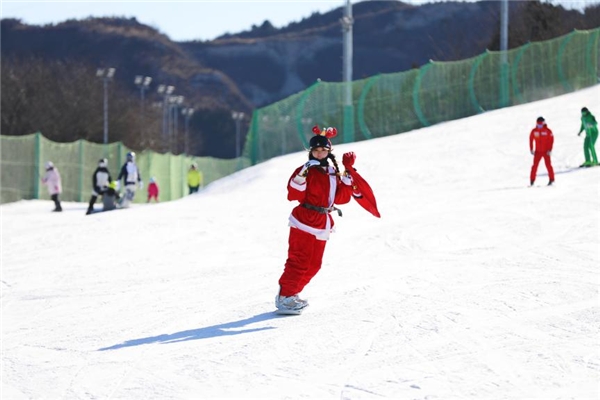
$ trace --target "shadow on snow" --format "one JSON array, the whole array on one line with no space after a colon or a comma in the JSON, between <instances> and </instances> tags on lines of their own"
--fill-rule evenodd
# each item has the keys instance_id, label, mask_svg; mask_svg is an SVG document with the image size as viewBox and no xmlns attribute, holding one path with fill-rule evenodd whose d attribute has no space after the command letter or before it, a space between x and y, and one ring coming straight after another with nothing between
<instances>
[{"instance_id":1,"label":"shadow on snow","mask_svg":"<svg viewBox=\"0 0 600 400\"><path fill-rule=\"evenodd\" d=\"M222 336L236 335L244 333L248 333L274 329L276 328L271 326L256 328L252 328L237 330L234 328L241 328L247 325L268 320L283 317L272 312L267 312L248 318L237 321L201 328L182 331L170 334L164 334L150 337L128 340L122 343L111 346L98 349L98 351L114 350L126 347L130 347L155 343L176 343L191 340L205 339Z\"/></svg>"}]
</instances>

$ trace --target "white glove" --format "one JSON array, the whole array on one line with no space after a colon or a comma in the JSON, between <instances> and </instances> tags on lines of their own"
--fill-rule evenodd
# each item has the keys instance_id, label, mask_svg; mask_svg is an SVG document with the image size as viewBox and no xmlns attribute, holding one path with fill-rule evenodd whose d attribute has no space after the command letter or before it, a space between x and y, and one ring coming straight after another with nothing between
<instances>
[{"instance_id":1,"label":"white glove","mask_svg":"<svg viewBox=\"0 0 600 400\"><path fill-rule=\"evenodd\" d=\"M534 155L534 151L532 150L530 150L531 155Z\"/></svg>"},{"instance_id":2,"label":"white glove","mask_svg":"<svg viewBox=\"0 0 600 400\"><path fill-rule=\"evenodd\" d=\"M139 181L139 188L140 190L143 189L144 185L143 181Z\"/></svg>"},{"instance_id":3,"label":"white glove","mask_svg":"<svg viewBox=\"0 0 600 400\"><path fill-rule=\"evenodd\" d=\"M298 175L304 177L307 175L309 167L316 166L320 165L320 161L316 160L310 160L306 162L300 171Z\"/></svg>"},{"instance_id":4,"label":"white glove","mask_svg":"<svg viewBox=\"0 0 600 400\"><path fill-rule=\"evenodd\" d=\"M549 151L547 153L548 156L551 156L551 153L553 152Z\"/></svg>"},{"instance_id":5,"label":"white glove","mask_svg":"<svg viewBox=\"0 0 600 400\"><path fill-rule=\"evenodd\" d=\"M115 183L116 185L115 190L118 191L120 190L120 181L116 181Z\"/></svg>"}]
</instances>

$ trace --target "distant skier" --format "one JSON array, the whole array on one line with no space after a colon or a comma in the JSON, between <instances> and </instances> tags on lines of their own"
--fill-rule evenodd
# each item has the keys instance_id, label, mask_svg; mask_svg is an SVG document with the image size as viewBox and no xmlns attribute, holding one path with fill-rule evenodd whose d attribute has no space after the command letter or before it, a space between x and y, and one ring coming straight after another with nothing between
<instances>
[{"instance_id":1,"label":"distant skier","mask_svg":"<svg viewBox=\"0 0 600 400\"><path fill-rule=\"evenodd\" d=\"M152 199L156 200L155 201L155 202L159 202L159 197L158 199L159 193L159 187L154 177L151 177L149 181L148 187L147 190L148 194L147 201L149 204Z\"/></svg>"},{"instance_id":2,"label":"distant skier","mask_svg":"<svg viewBox=\"0 0 600 400\"><path fill-rule=\"evenodd\" d=\"M121 169L117 180L121 181L122 178L124 182L125 192L121 205L124 209L133 201L138 185L141 190L143 187L143 182L138 168L135 162L135 152L128 152L126 156L126 161Z\"/></svg>"},{"instance_id":3,"label":"distant skier","mask_svg":"<svg viewBox=\"0 0 600 400\"><path fill-rule=\"evenodd\" d=\"M58 170L50 160L45 165L46 172L43 178L41 178L42 183L47 186L47 189L55 205L54 212L62 212L62 207L58 196L62 193L62 187L61 178L60 174Z\"/></svg>"},{"instance_id":4,"label":"distant skier","mask_svg":"<svg viewBox=\"0 0 600 400\"><path fill-rule=\"evenodd\" d=\"M585 161L580 167L590 167L598 164L597 155L595 149L595 144L598 137L598 129L597 122L593 114L584 106L581 110L581 125L580 130L578 133L578 137L585 129L586 135L583 146Z\"/></svg>"},{"instance_id":5,"label":"distant skier","mask_svg":"<svg viewBox=\"0 0 600 400\"><path fill-rule=\"evenodd\" d=\"M203 177L202 172L198 170L198 167L196 163L192 163L187 174L187 181L189 190L189 194L197 193L199 189L203 182Z\"/></svg>"},{"instance_id":6,"label":"distant skier","mask_svg":"<svg viewBox=\"0 0 600 400\"><path fill-rule=\"evenodd\" d=\"M94 209L94 205L98 197L106 192L109 184L112 180L110 173L107 167L107 158L99 159L98 165L92 176L92 188L93 188L86 215L88 215L92 213Z\"/></svg>"},{"instance_id":7,"label":"distant skier","mask_svg":"<svg viewBox=\"0 0 600 400\"><path fill-rule=\"evenodd\" d=\"M554 139L552 131L548 128L544 118L540 116L537 119L535 128L531 131L529 139L530 152L534 157L530 175L530 183L533 187L536 177L537 169L540 161L543 157L548 173L549 179L548 185L553 185L555 177L551 161L551 151L552 153Z\"/></svg>"}]
</instances>

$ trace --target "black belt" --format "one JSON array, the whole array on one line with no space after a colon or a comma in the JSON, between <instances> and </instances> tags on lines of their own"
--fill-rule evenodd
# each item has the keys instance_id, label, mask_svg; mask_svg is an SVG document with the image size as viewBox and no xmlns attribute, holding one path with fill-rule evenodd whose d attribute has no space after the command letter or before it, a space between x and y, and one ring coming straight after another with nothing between
<instances>
[{"instance_id":1,"label":"black belt","mask_svg":"<svg viewBox=\"0 0 600 400\"><path fill-rule=\"evenodd\" d=\"M316 206L306 203L301 203L301 206L305 208L313 210L318 212L321 214L328 214L332 212L333 211L337 211L338 215L342 218L342 211L336 207L335 206L329 207L331 208L321 207Z\"/></svg>"}]
</instances>

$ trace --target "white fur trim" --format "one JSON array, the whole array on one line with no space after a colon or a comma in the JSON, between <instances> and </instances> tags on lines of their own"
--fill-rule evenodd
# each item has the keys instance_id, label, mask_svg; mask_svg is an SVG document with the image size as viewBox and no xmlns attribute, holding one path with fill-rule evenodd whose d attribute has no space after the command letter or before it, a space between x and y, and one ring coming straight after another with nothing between
<instances>
[{"instance_id":1,"label":"white fur trim","mask_svg":"<svg viewBox=\"0 0 600 400\"><path fill-rule=\"evenodd\" d=\"M289 226L296 228L313 235L319 240L325 241L329 239L330 234L332 231L330 223L330 219L328 216L326 227L325 229L317 229L302 223L296 219L293 215L290 215L289 220Z\"/></svg>"},{"instance_id":2,"label":"white fur trim","mask_svg":"<svg viewBox=\"0 0 600 400\"><path fill-rule=\"evenodd\" d=\"M342 182L343 183L348 186L352 186L353 182L350 176L344 175L340 177Z\"/></svg>"},{"instance_id":3,"label":"white fur trim","mask_svg":"<svg viewBox=\"0 0 600 400\"><path fill-rule=\"evenodd\" d=\"M306 189L306 178L296 175L290 182L290 186L295 189L299 191L305 191Z\"/></svg>"},{"instance_id":4,"label":"white fur trim","mask_svg":"<svg viewBox=\"0 0 600 400\"><path fill-rule=\"evenodd\" d=\"M329 167L328 171L329 173L330 187L329 198L329 202L328 207L332 207L334 203L336 190L337 188L337 177L335 174L335 170L333 167Z\"/></svg>"}]
</instances>

